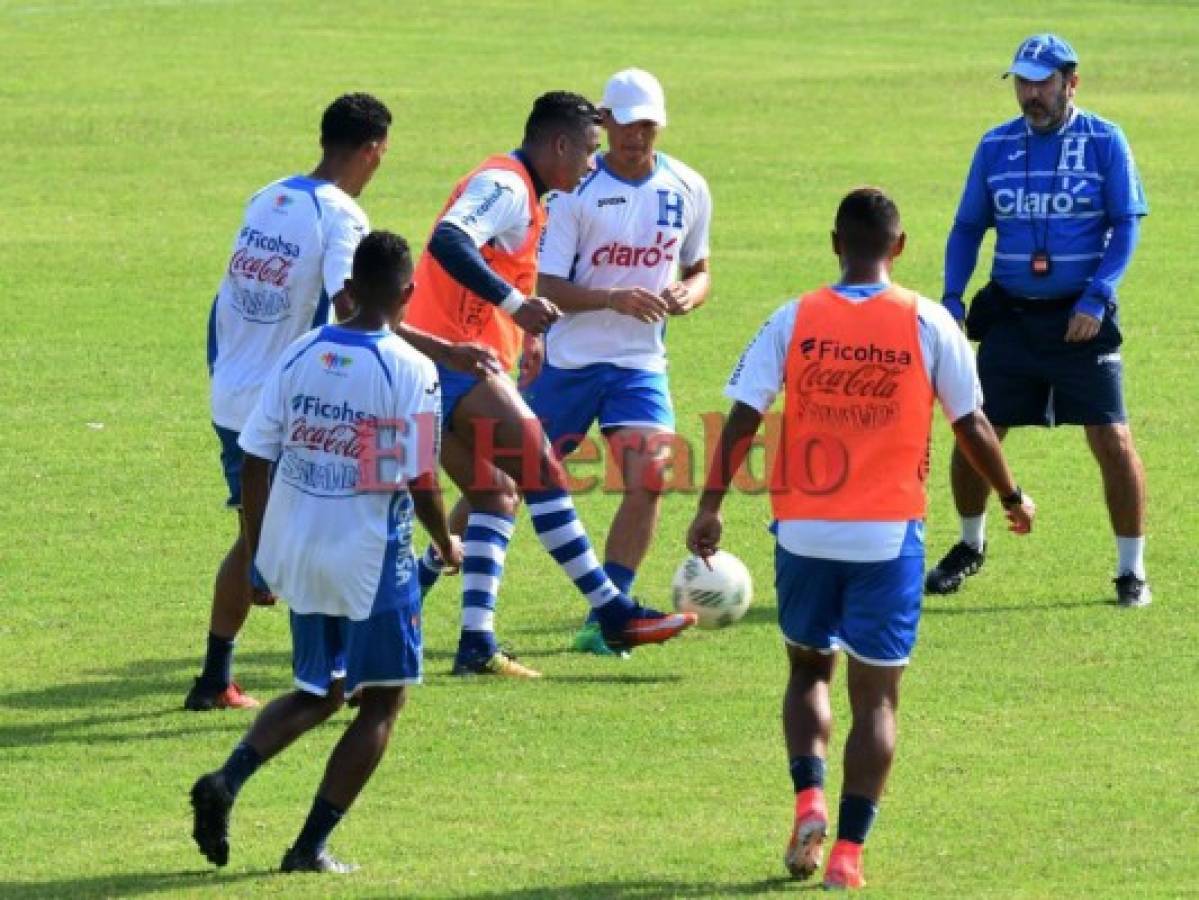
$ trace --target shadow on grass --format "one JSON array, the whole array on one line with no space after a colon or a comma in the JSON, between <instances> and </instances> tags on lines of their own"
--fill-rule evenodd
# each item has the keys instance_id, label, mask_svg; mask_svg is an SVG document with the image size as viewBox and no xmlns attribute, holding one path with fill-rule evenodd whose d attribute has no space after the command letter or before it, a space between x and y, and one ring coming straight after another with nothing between
<instances>
[{"instance_id":1,"label":"shadow on grass","mask_svg":"<svg viewBox=\"0 0 1199 900\"><path fill-rule=\"evenodd\" d=\"M1004 606L977 606L964 603L960 605L932 606L925 605L921 614L926 616L953 615L1020 614L1040 612L1053 612L1070 609L1106 607L1117 608L1117 604L1114 599L1106 596L1092 600L1064 601Z\"/></svg>"},{"instance_id":2,"label":"shadow on grass","mask_svg":"<svg viewBox=\"0 0 1199 900\"><path fill-rule=\"evenodd\" d=\"M536 900L567 897L574 898L613 898L617 900L665 900L669 898L705 898L717 896L759 895L765 893L789 893L822 890L819 882L802 885L785 876L744 882L615 881L566 884L554 886L503 891L487 891L462 895L465 900Z\"/></svg>"},{"instance_id":3,"label":"shadow on grass","mask_svg":"<svg viewBox=\"0 0 1199 900\"><path fill-rule=\"evenodd\" d=\"M105 875L77 878L67 878L41 882L20 882L0 880L0 896L10 900L25 900L25 898L126 897L177 891L186 889L227 888L241 882L273 874L271 870L230 873L220 873L208 868L173 872Z\"/></svg>"}]
</instances>

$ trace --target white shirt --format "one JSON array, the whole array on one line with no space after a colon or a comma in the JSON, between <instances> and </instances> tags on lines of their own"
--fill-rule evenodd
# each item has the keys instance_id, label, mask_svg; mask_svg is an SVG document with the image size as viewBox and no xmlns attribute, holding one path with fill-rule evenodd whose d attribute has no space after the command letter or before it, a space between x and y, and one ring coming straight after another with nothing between
<instances>
[{"instance_id":1,"label":"white shirt","mask_svg":"<svg viewBox=\"0 0 1199 900\"><path fill-rule=\"evenodd\" d=\"M946 417L952 422L980 408L983 400L972 351L959 326L940 304L920 296L917 309L920 346L925 369ZM782 548L797 555L860 562L888 560L898 557L909 522L806 520L785 520L778 523L777 538ZM800 299L793 300L781 307L767 320L741 357L724 389L727 398L766 413L783 387L787 354L794 330ZM848 288L837 291L853 302L861 302L874 294Z\"/></svg>"},{"instance_id":2,"label":"white shirt","mask_svg":"<svg viewBox=\"0 0 1199 900\"><path fill-rule=\"evenodd\" d=\"M525 181L518 173L505 169L482 169L471 178L460 196L443 215L440 221L453 224L470 236L478 248L491 241L505 252L513 252L520 248L528 236L528 230L531 224L529 194Z\"/></svg>"},{"instance_id":3,"label":"white shirt","mask_svg":"<svg viewBox=\"0 0 1199 900\"><path fill-rule=\"evenodd\" d=\"M698 173L676 160L658 152L653 173L638 182L630 182L612 173L600 158L596 170L571 193L554 194L548 202L549 218L542 241L539 268L543 274L564 278L588 288L643 288L658 294L677 278L678 271L708 258L711 200L707 184ZM657 373L667 369L664 341L666 322L644 323L609 309L565 314L546 334L547 362L559 368L579 368L599 362Z\"/></svg>"},{"instance_id":4,"label":"white shirt","mask_svg":"<svg viewBox=\"0 0 1199 900\"><path fill-rule=\"evenodd\" d=\"M434 364L389 330L360 333L332 325L305 334L280 356L262 389L259 402L240 435L240 446L249 454L277 462L255 562L266 583L298 613L320 613L360 620L396 601L413 576L411 496L407 493L407 482L436 469L439 434L440 389ZM374 421L380 432L375 445L385 449L401 443L403 458L380 457L377 475L385 490L360 491L362 450L367 439L355 426ZM404 435L386 424L400 421L410 423Z\"/></svg>"},{"instance_id":5,"label":"white shirt","mask_svg":"<svg viewBox=\"0 0 1199 900\"><path fill-rule=\"evenodd\" d=\"M249 202L213 306L209 337L209 359L212 376L211 407L215 424L239 432L257 401L259 390L277 357L301 334L330 320L330 300L344 287L358 243L369 230L367 218L354 200L334 184L296 175L273 183L256 193Z\"/></svg>"}]
</instances>

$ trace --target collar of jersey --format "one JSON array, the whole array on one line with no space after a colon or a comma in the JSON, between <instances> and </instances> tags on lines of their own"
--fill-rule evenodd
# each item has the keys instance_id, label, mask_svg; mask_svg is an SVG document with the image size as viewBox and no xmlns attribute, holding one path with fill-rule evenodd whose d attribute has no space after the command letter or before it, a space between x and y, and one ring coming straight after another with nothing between
<instances>
[{"instance_id":1,"label":"collar of jersey","mask_svg":"<svg viewBox=\"0 0 1199 900\"><path fill-rule=\"evenodd\" d=\"M890 284L881 282L866 284L861 283L849 284L838 282L830 287L834 292L849 299L865 299L881 293L890 287Z\"/></svg>"},{"instance_id":2,"label":"collar of jersey","mask_svg":"<svg viewBox=\"0 0 1199 900\"><path fill-rule=\"evenodd\" d=\"M340 344L352 346L371 346L392 333L390 329L386 328L367 332L348 329L338 325L332 324L324 327L321 332L320 339Z\"/></svg>"},{"instance_id":3,"label":"collar of jersey","mask_svg":"<svg viewBox=\"0 0 1199 900\"><path fill-rule=\"evenodd\" d=\"M663 163L663 159L661 153L655 152L654 157L654 165L650 173L641 179L635 180L626 179L617 174L606 165L606 154L599 157L597 161L597 167L603 171L611 178L621 183L634 187L638 187L646 183L650 180L657 174Z\"/></svg>"}]
</instances>

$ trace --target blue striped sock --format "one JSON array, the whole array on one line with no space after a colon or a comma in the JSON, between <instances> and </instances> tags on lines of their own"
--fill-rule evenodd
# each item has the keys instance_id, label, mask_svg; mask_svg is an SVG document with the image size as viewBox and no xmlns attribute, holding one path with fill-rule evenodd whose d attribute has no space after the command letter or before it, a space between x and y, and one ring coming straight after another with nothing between
<instances>
[{"instance_id":1,"label":"blue striped sock","mask_svg":"<svg viewBox=\"0 0 1199 900\"><path fill-rule=\"evenodd\" d=\"M541 543L588 601L592 608L597 608L614 599L622 597L621 593L600 565L589 540L578 518L571 497L561 489L526 492L525 497L533 524Z\"/></svg>"},{"instance_id":2,"label":"blue striped sock","mask_svg":"<svg viewBox=\"0 0 1199 900\"><path fill-rule=\"evenodd\" d=\"M497 514L472 512L469 516L463 542L464 558L462 569L463 576L462 619L463 643L473 645L477 650L495 652L494 617L497 598L508 546L514 530L514 517Z\"/></svg>"},{"instance_id":3,"label":"blue striped sock","mask_svg":"<svg viewBox=\"0 0 1199 900\"><path fill-rule=\"evenodd\" d=\"M419 585L422 598L429 592L436 583L444 568L444 564L431 543L417 563Z\"/></svg>"},{"instance_id":4,"label":"blue striped sock","mask_svg":"<svg viewBox=\"0 0 1199 900\"><path fill-rule=\"evenodd\" d=\"M621 564L607 560L603 566L605 572L621 594L627 597L631 596L637 572ZM588 624L598 622L598 618L593 608L586 620Z\"/></svg>"}]
</instances>

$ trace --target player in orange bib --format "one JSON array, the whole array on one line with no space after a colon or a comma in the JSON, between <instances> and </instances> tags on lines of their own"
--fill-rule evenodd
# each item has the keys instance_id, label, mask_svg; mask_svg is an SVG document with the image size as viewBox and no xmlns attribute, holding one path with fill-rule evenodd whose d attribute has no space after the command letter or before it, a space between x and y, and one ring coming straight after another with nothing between
<instances>
[{"instance_id":1,"label":"player in orange bib","mask_svg":"<svg viewBox=\"0 0 1199 900\"><path fill-rule=\"evenodd\" d=\"M826 887L862 887L862 847L873 821L894 754L899 684L916 638L922 598L923 540L932 405L935 397L950 420L963 453L1003 499L1012 531L1025 535L1031 528L1035 507L1014 482L993 429L981 411L981 394L969 345L949 314L938 304L891 283L890 271L905 242L896 205L878 188L861 188L843 198L831 240L841 266L841 280L784 305L768 320L740 360L725 391L734 402L686 542L692 552L704 557L716 551L722 537L721 503L767 411L780 391L784 391L783 436L770 486L775 523L778 612L791 670L783 705L783 724L795 794L795 820L784 861L795 878L808 878L821 864L829 820L824 793L824 774L831 724L829 689L838 649L847 653L852 726L847 737L837 834L825 875Z\"/></svg>"},{"instance_id":2,"label":"player in orange bib","mask_svg":"<svg viewBox=\"0 0 1199 900\"><path fill-rule=\"evenodd\" d=\"M604 639L616 650L668 640L695 622L694 615L665 615L640 606L619 591L601 567L564 486L566 480L537 421L509 377L526 333L540 335L561 315L553 302L531 295L536 284L538 250L546 215L540 199L549 190L571 190L590 169L599 144L598 111L579 94L557 91L538 97L528 118L521 147L510 154L489 157L457 183L438 220L415 272L416 287L404 324L449 342L479 342L492 350L499 364L489 366L481 360L476 373L464 374L439 365L443 419L442 466L463 492L467 505L456 510L458 528L464 528L462 631L453 669L455 675L490 674L522 678L540 677L499 647L494 630L495 605L518 504L523 496L541 543L589 603L600 621ZM425 591L434 583L441 562L432 548L420 560L419 575Z\"/></svg>"}]
</instances>

